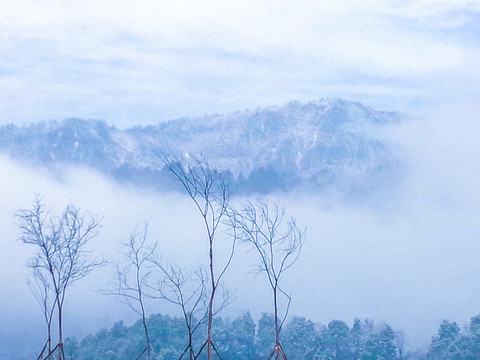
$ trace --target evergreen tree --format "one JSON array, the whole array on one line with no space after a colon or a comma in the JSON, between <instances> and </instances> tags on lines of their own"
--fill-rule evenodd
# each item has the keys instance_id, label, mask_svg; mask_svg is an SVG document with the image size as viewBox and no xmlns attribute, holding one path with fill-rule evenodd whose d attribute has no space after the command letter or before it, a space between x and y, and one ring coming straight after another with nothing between
<instances>
[{"instance_id":1,"label":"evergreen tree","mask_svg":"<svg viewBox=\"0 0 480 360\"><path fill-rule=\"evenodd\" d=\"M350 330L348 326L345 322L337 320L333 320L328 324L326 333L325 333L327 337L326 342L330 348L330 352L333 353L333 359L337 360L344 359L348 359L350 356L350 348L348 342L348 337Z\"/></svg>"},{"instance_id":2,"label":"evergreen tree","mask_svg":"<svg viewBox=\"0 0 480 360\"><path fill-rule=\"evenodd\" d=\"M241 359L250 360L254 359L256 355L255 346L255 329L256 327L249 311L243 317L235 319L232 323L232 331L235 335L234 339L234 350L232 359Z\"/></svg>"},{"instance_id":3,"label":"evergreen tree","mask_svg":"<svg viewBox=\"0 0 480 360\"><path fill-rule=\"evenodd\" d=\"M275 339L274 318L272 314L268 313L262 313L262 315L258 322L257 339L257 354L263 359L267 359L271 352L271 350L275 344Z\"/></svg>"},{"instance_id":4,"label":"evergreen tree","mask_svg":"<svg viewBox=\"0 0 480 360\"><path fill-rule=\"evenodd\" d=\"M378 351L379 355L378 360L395 360L396 358L397 351L395 343L395 333L389 325L385 325L383 329L380 332L378 338Z\"/></svg>"},{"instance_id":5,"label":"evergreen tree","mask_svg":"<svg viewBox=\"0 0 480 360\"><path fill-rule=\"evenodd\" d=\"M458 352L455 342L459 339L460 333L460 328L455 322L451 323L446 320L444 320L441 324L437 335L433 337L431 343L430 348L427 354L427 359L432 360L448 360L452 358L452 356Z\"/></svg>"},{"instance_id":6,"label":"evergreen tree","mask_svg":"<svg viewBox=\"0 0 480 360\"><path fill-rule=\"evenodd\" d=\"M363 333L361 319L360 321L357 317L354 321L352 328L349 335L349 340L351 355L351 360L361 360L361 355L364 349L363 338Z\"/></svg>"},{"instance_id":7,"label":"evergreen tree","mask_svg":"<svg viewBox=\"0 0 480 360\"><path fill-rule=\"evenodd\" d=\"M282 338L282 339L285 344L285 350L289 355L289 359L294 360L309 360L314 359L318 349L319 335L313 322L302 317L296 317L286 325Z\"/></svg>"},{"instance_id":8,"label":"evergreen tree","mask_svg":"<svg viewBox=\"0 0 480 360\"><path fill-rule=\"evenodd\" d=\"M475 359L480 359L480 315L471 318L470 324L469 325L470 347L471 357Z\"/></svg>"},{"instance_id":9,"label":"evergreen tree","mask_svg":"<svg viewBox=\"0 0 480 360\"><path fill-rule=\"evenodd\" d=\"M215 323L214 342L218 348L218 349L224 359L252 360L256 358L255 339L255 324L249 312L241 317L237 318L231 322L223 320L219 317Z\"/></svg>"}]
</instances>

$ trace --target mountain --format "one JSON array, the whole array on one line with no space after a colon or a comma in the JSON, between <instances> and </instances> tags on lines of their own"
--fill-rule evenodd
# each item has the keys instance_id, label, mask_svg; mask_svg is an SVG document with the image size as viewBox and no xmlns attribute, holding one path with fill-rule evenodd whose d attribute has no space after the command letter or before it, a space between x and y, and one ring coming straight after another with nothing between
<instances>
[{"instance_id":1,"label":"mountain","mask_svg":"<svg viewBox=\"0 0 480 360\"><path fill-rule=\"evenodd\" d=\"M67 119L62 121L40 122L28 126L18 127L11 124L0 128L0 151L19 161L60 169L64 164L83 165L99 171L120 181L161 188L171 186L155 152L176 153L183 162L194 156L206 159L216 166L229 172L239 192L267 192L280 189L287 190L297 187L317 188L344 183L359 185L395 166L396 160L388 144L375 136L373 129L397 122L400 118L396 113L376 111L359 103L336 99L327 99L307 103L291 102L285 105L241 111L223 115L216 114L195 118L182 118L147 126L139 126L123 130L118 129L100 120Z\"/></svg>"}]
</instances>

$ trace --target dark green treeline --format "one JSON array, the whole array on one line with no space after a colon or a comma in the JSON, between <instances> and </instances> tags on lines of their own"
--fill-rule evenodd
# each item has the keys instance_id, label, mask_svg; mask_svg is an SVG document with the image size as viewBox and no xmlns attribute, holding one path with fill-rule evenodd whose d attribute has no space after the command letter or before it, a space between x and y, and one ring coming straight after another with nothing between
<instances>
[{"instance_id":1,"label":"dark green treeline","mask_svg":"<svg viewBox=\"0 0 480 360\"><path fill-rule=\"evenodd\" d=\"M310 359L377 360L398 360L403 349L398 348L399 341L389 325L375 325L373 321L356 319L351 329L345 322L335 320L326 325L317 325L308 319L296 317L287 324L282 333L284 349L290 360ZM266 360L273 349L274 339L273 315L264 313L256 324L248 313L233 320L218 317L215 321L214 344L224 360ZM131 326L125 326L122 321L114 325L110 330L102 329L94 335L88 335L79 344L73 337L64 341L67 359L84 360L102 359L107 360L132 360L146 347L140 320ZM158 314L149 317L148 324L156 358L166 360L178 360L187 343L183 320ZM196 339L197 350L201 345L201 339ZM198 329L201 334L203 329Z\"/></svg>"},{"instance_id":2,"label":"dark green treeline","mask_svg":"<svg viewBox=\"0 0 480 360\"><path fill-rule=\"evenodd\" d=\"M318 325L307 319L296 317L286 324L282 335L285 351L290 360L480 360L480 314L471 319L470 323L462 329L457 323L444 320L440 325L437 334L433 336L426 353L404 352L404 340L402 332L394 332L391 327L385 324L377 325L371 320L355 320L351 328L343 321L333 320L327 325ZM274 341L273 315L264 313L256 323L248 313L233 320L219 317L215 320L214 343L224 360L266 360L273 349ZM89 335L79 342L74 338L69 338L65 341L66 359L81 360L134 360L145 346L141 320L131 326L127 326L120 322L115 324L110 330L103 329L93 335ZM156 358L164 360L178 360L187 343L183 319L157 314L149 317L148 322ZM202 339L198 338L194 340L197 350L201 345ZM205 329L198 329L198 334L202 334ZM198 360L206 358L200 356Z\"/></svg>"}]
</instances>

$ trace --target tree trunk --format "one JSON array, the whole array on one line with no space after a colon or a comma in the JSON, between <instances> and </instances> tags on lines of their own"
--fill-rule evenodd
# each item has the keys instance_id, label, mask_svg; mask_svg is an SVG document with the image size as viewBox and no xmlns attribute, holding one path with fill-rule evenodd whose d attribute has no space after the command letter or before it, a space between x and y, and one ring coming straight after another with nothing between
<instances>
[{"instance_id":1,"label":"tree trunk","mask_svg":"<svg viewBox=\"0 0 480 360\"><path fill-rule=\"evenodd\" d=\"M214 298L216 290L215 278L214 274L213 261L213 239L210 235L209 244L209 264L211 280L211 284L212 290L209 302L208 316L207 337L207 360L211 360L212 350L212 336L213 314L213 310Z\"/></svg>"},{"instance_id":2,"label":"tree trunk","mask_svg":"<svg viewBox=\"0 0 480 360\"><path fill-rule=\"evenodd\" d=\"M60 303L60 302L59 298L57 302L58 306L58 329L59 333L58 346L58 360L64 360L63 341L63 337L62 318L62 307Z\"/></svg>"},{"instance_id":3,"label":"tree trunk","mask_svg":"<svg viewBox=\"0 0 480 360\"><path fill-rule=\"evenodd\" d=\"M211 360L212 348L212 336L213 314L213 305L216 288L216 285L214 284L214 280L212 277L212 291L209 303L208 317L207 338L207 360Z\"/></svg>"},{"instance_id":4,"label":"tree trunk","mask_svg":"<svg viewBox=\"0 0 480 360\"><path fill-rule=\"evenodd\" d=\"M284 360L288 360L285 354L281 345L280 338L280 326L278 316L278 306L277 291L278 289L276 284L273 288L274 311L274 315L275 335L275 348L270 357L271 359L274 355L274 359L278 359L280 358Z\"/></svg>"},{"instance_id":5,"label":"tree trunk","mask_svg":"<svg viewBox=\"0 0 480 360\"><path fill-rule=\"evenodd\" d=\"M48 345L47 349L49 355L50 354L52 349L51 348L51 323L50 321L47 325L47 334L48 338L47 341ZM50 356L49 357L50 359Z\"/></svg>"},{"instance_id":6,"label":"tree trunk","mask_svg":"<svg viewBox=\"0 0 480 360\"><path fill-rule=\"evenodd\" d=\"M190 360L194 360L193 341L193 337L190 329L189 331L189 348Z\"/></svg>"},{"instance_id":7,"label":"tree trunk","mask_svg":"<svg viewBox=\"0 0 480 360\"><path fill-rule=\"evenodd\" d=\"M279 333L278 314L277 294L277 289L276 286L273 290L274 300L274 316L275 336L275 349L279 349L278 348L280 344Z\"/></svg>"}]
</instances>

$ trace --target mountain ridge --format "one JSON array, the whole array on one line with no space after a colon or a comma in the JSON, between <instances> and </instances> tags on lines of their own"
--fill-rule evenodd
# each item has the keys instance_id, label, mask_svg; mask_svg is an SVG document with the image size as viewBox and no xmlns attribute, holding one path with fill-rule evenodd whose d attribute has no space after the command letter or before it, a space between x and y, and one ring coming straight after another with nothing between
<instances>
[{"instance_id":1,"label":"mountain ridge","mask_svg":"<svg viewBox=\"0 0 480 360\"><path fill-rule=\"evenodd\" d=\"M388 144L372 135L365 129L401 121L396 112L376 111L359 103L338 99L324 99L304 103L293 101L283 105L241 111L225 114L212 114L194 118L181 118L159 123L155 125L137 126L121 130L101 120L86 120L71 118L60 121L42 122L20 127L9 124L0 128L0 151L21 162L40 164L49 167L64 163L87 166L122 181L159 188L167 181L161 163L153 150L175 154L184 162L190 157L203 157L216 166L229 172L235 184L243 192L267 192L280 189L288 190L300 186L319 188L348 179L357 182L395 164L395 158Z\"/></svg>"}]
</instances>

